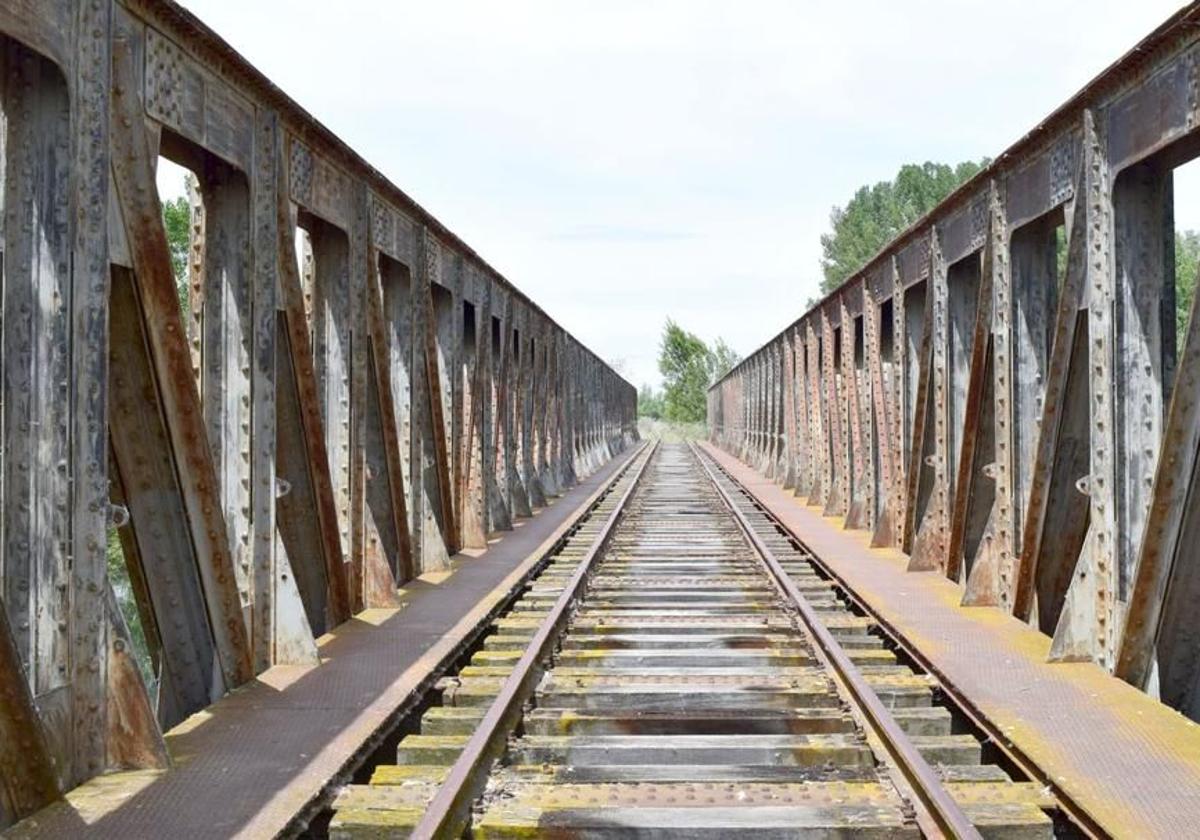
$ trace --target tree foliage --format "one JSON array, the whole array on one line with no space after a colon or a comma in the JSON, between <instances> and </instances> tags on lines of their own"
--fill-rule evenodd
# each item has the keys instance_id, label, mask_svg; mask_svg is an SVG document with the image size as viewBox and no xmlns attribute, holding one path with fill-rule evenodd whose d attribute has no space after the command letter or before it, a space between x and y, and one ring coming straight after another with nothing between
<instances>
[{"instance_id":1,"label":"tree foliage","mask_svg":"<svg viewBox=\"0 0 1200 840\"><path fill-rule=\"evenodd\" d=\"M658 420L663 419L664 409L664 403L662 394L656 391L648 384L644 384L638 393L638 416Z\"/></svg>"},{"instance_id":2,"label":"tree foliage","mask_svg":"<svg viewBox=\"0 0 1200 840\"><path fill-rule=\"evenodd\" d=\"M189 301L187 283L187 263L190 244L191 210L187 198L182 195L174 199L170 199L162 203L163 223L168 243L172 266L182 313L186 318L189 308Z\"/></svg>"},{"instance_id":3,"label":"tree foliage","mask_svg":"<svg viewBox=\"0 0 1200 840\"><path fill-rule=\"evenodd\" d=\"M1176 231L1175 240L1176 321L1176 331L1177 341L1181 350L1195 293L1198 272L1200 272L1200 232L1194 230Z\"/></svg>"},{"instance_id":4,"label":"tree foliage","mask_svg":"<svg viewBox=\"0 0 1200 840\"><path fill-rule=\"evenodd\" d=\"M902 167L894 180L861 187L845 207L834 207L831 213L832 232L821 236L823 278L820 288L824 294L830 292L863 266L890 241L922 217L955 189L987 165L988 160L962 162L953 167L939 163L909 164Z\"/></svg>"},{"instance_id":5,"label":"tree foliage","mask_svg":"<svg viewBox=\"0 0 1200 840\"><path fill-rule=\"evenodd\" d=\"M741 357L722 338L718 337L710 353L710 385L720 379L741 361Z\"/></svg>"},{"instance_id":6,"label":"tree foliage","mask_svg":"<svg viewBox=\"0 0 1200 840\"><path fill-rule=\"evenodd\" d=\"M667 319L660 345L659 367L664 383L664 419L674 422L692 422L702 420L706 414L706 390L709 383L709 349L698 336L683 329L672 320Z\"/></svg>"},{"instance_id":7,"label":"tree foliage","mask_svg":"<svg viewBox=\"0 0 1200 840\"><path fill-rule=\"evenodd\" d=\"M663 378L661 418L671 422L700 422L705 419L707 410L707 388L722 376L740 360L736 352L722 339L718 338L713 348L709 348L703 340L682 328L669 318L665 325L660 344L659 368Z\"/></svg>"}]
</instances>

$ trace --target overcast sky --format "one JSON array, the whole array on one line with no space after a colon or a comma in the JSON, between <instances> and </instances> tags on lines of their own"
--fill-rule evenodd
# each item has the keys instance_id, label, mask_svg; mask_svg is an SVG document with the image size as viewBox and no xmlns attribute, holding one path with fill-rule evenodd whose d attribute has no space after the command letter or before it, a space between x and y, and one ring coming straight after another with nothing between
<instances>
[{"instance_id":1,"label":"overcast sky","mask_svg":"<svg viewBox=\"0 0 1200 840\"><path fill-rule=\"evenodd\" d=\"M806 3L795 0L517 0L368 2L360 0L183 0L194 11L270 78L454 231L596 353L620 365L633 383L658 383L657 341L668 315L707 340L722 336L744 355L800 315L819 280L819 243L833 205L844 204L859 185L891 178L903 163L973 159L999 153L1174 11L1177 0L1050 0ZM1200 182L1180 184L1179 225L1200 228Z\"/></svg>"}]
</instances>

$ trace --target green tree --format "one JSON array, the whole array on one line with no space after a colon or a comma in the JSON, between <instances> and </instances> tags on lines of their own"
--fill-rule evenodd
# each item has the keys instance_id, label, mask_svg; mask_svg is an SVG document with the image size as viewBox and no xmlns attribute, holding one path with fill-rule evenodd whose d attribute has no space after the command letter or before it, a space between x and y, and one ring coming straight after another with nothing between
<instances>
[{"instance_id":1,"label":"green tree","mask_svg":"<svg viewBox=\"0 0 1200 840\"><path fill-rule=\"evenodd\" d=\"M644 384L640 390L638 397L638 416L657 420L662 419L664 408L662 394L657 392L648 384Z\"/></svg>"},{"instance_id":2,"label":"green tree","mask_svg":"<svg viewBox=\"0 0 1200 840\"><path fill-rule=\"evenodd\" d=\"M1200 270L1200 232L1193 230L1176 231L1175 239L1176 321L1177 348L1181 351L1195 292L1197 275Z\"/></svg>"},{"instance_id":3,"label":"green tree","mask_svg":"<svg viewBox=\"0 0 1200 840\"><path fill-rule=\"evenodd\" d=\"M922 217L955 189L985 167L989 161L985 158L980 161L966 161L953 167L939 163L909 164L902 167L894 180L860 187L845 207L834 207L830 217L832 232L821 236L823 277L821 285L822 294L830 292L863 266L890 241Z\"/></svg>"},{"instance_id":4,"label":"green tree","mask_svg":"<svg viewBox=\"0 0 1200 840\"><path fill-rule=\"evenodd\" d=\"M740 355L729 346L722 338L718 337L709 355L709 385L713 384L720 379L741 361Z\"/></svg>"},{"instance_id":5,"label":"green tree","mask_svg":"<svg viewBox=\"0 0 1200 840\"><path fill-rule=\"evenodd\" d=\"M185 195L162 202L162 215L182 314L186 318L189 312L188 275L188 254L190 246L191 211L188 200Z\"/></svg>"},{"instance_id":6,"label":"green tree","mask_svg":"<svg viewBox=\"0 0 1200 840\"><path fill-rule=\"evenodd\" d=\"M672 422L697 422L703 420L706 414L706 391L709 381L709 351L705 343L697 336L684 330L669 318L665 325L660 345L659 368L664 380L663 399L663 414L665 419Z\"/></svg>"},{"instance_id":7,"label":"green tree","mask_svg":"<svg viewBox=\"0 0 1200 840\"><path fill-rule=\"evenodd\" d=\"M719 338L711 350L702 339L682 328L669 318L665 325L660 345L659 368L663 376L662 417L671 422L702 422L707 416L707 388L740 360L737 354L723 339Z\"/></svg>"},{"instance_id":8,"label":"green tree","mask_svg":"<svg viewBox=\"0 0 1200 840\"><path fill-rule=\"evenodd\" d=\"M133 657L138 667L151 698L155 698L157 680L144 629L134 595L119 534L117 528L110 525L107 530L106 557L110 584L130 635Z\"/></svg>"}]
</instances>

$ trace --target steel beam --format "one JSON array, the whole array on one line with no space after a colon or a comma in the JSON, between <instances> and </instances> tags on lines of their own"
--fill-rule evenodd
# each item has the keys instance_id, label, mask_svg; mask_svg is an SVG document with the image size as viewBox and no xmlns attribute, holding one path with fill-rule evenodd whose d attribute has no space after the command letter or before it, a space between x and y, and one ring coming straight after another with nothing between
<instances>
[{"instance_id":1,"label":"steel beam","mask_svg":"<svg viewBox=\"0 0 1200 840\"><path fill-rule=\"evenodd\" d=\"M1200 105L1195 94L1200 55L1200 7L1181 10L798 319L713 385L709 400L712 439L850 525L871 529L873 544L903 549L913 570L934 570L964 583L963 603L1012 612L1051 635L1051 659L1094 661L1194 716L1200 713L1195 697L1197 649L1192 610L1200 579L1183 557L1197 536L1195 476L1194 362L1186 349L1176 370L1173 169L1200 156ZM770 442L782 410L785 466L776 465Z\"/></svg>"}]
</instances>

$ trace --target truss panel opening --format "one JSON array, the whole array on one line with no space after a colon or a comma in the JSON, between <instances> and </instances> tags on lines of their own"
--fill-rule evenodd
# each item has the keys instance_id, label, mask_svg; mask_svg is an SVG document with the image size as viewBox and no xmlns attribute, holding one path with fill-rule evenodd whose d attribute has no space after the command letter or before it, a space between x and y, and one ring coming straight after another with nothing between
<instances>
[{"instance_id":1,"label":"truss panel opening","mask_svg":"<svg viewBox=\"0 0 1200 840\"><path fill-rule=\"evenodd\" d=\"M1055 325L1059 294L1066 269L1066 245L1063 210L1057 209L1017 229L1011 237L1010 250L1013 330L1012 373L1017 387L1013 388L1014 446L1013 461L1014 520L1017 534L1022 535L1042 422L1045 390Z\"/></svg>"},{"instance_id":2,"label":"truss panel opening","mask_svg":"<svg viewBox=\"0 0 1200 840\"><path fill-rule=\"evenodd\" d=\"M894 306L893 298L889 297L877 306L877 336L880 380L877 385L881 390L878 400L872 397L870 407L873 429L872 465L875 479L873 483L875 521L872 526L878 526L893 488L884 482L884 460L890 462L893 471L898 467L895 460L893 424L897 421L895 414L898 406L896 385ZM881 414L878 409L878 402L883 402L885 414ZM889 534L882 537L886 540L892 538ZM894 473L890 477L893 482L896 477Z\"/></svg>"},{"instance_id":3,"label":"truss panel opening","mask_svg":"<svg viewBox=\"0 0 1200 840\"><path fill-rule=\"evenodd\" d=\"M917 411L917 399L922 369L926 362L923 355L925 324L925 313L928 283L924 279L904 290L901 300L904 335L904 365L902 389L903 403L903 423L905 447L904 456L908 460L911 456L911 439Z\"/></svg>"},{"instance_id":4,"label":"truss panel opening","mask_svg":"<svg viewBox=\"0 0 1200 840\"><path fill-rule=\"evenodd\" d=\"M1125 425L1122 515L1132 526L1133 536L1144 535L1151 486L1138 486L1150 469L1160 474L1159 447L1175 445L1176 438L1147 440L1150 435L1170 435L1166 427L1172 395L1184 405L1195 398L1195 369L1187 369L1187 335L1192 318L1200 256L1200 140L1184 140L1159 155L1117 182L1131 193L1120 204L1126 224L1117 227L1121 269L1134 288L1124 295L1118 325L1123 331L1122 346L1128 357L1143 360L1142 375L1128 384L1118 380L1127 399L1141 398L1146 407L1122 406ZM1194 467L1176 504L1181 504L1178 535L1173 557L1164 558L1171 566L1169 585L1162 605L1148 688L1168 704L1195 720L1200 718L1200 668L1196 656L1196 601L1200 588L1200 576L1193 561L1200 534L1200 467ZM1122 600L1131 596L1133 578L1146 543L1162 536L1144 536L1144 540L1130 541L1128 561L1121 565L1120 592ZM1154 297L1157 289L1161 337L1156 336ZM1139 246L1148 254L1128 253ZM1157 479L1154 491L1164 492ZM1194 453L1175 453L1176 459ZM1142 447L1140 454L1130 451L1136 446Z\"/></svg>"},{"instance_id":5,"label":"truss panel opening","mask_svg":"<svg viewBox=\"0 0 1200 840\"><path fill-rule=\"evenodd\" d=\"M297 239L306 243L301 266L310 325L314 367L325 436L325 443L334 491L342 556L350 557L350 512L352 400L351 366L353 337L349 269L349 239L344 231L312 214L300 211L297 223L306 235Z\"/></svg>"},{"instance_id":6,"label":"truss panel opening","mask_svg":"<svg viewBox=\"0 0 1200 840\"><path fill-rule=\"evenodd\" d=\"M251 507L251 361L253 349L249 180L244 173L197 145L165 129L161 133L158 184L180 308L190 344L193 369L199 391L210 453L214 463L231 552L242 593L248 593L251 587L250 511Z\"/></svg>"},{"instance_id":7,"label":"truss panel opening","mask_svg":"<svg viewBox=\"0 0 1200 840\"><path fill-rule=\"evenodd\" d=\"M486 546L486 534L484 494L482 470L483 462L483 404L486 382L481 376L478 357L478 312L475 304L464 298L462 302L461 383L463 424L461 450L460 503L464 548L482 548Z\"/></svg>"},{"instance_id":8,"label":"truss panel opening","mask_svg":"<svg viewBox=\"0 0 1200 840\"><path fill-rule=\"evenodd\" d=\"M389 368L395 407L405 498L412 499L411 459L412 429L412 412L413 318L412 280L409 267L382 254L378 257L383 295L384 319L388 335Z\"/></svg>"},{"instance_id":9,"label":"truss panel opening","mask_svg":"<svg viewBox=\"0 0 1200 840\"><path fill-rule=\"evenodd\" d=\"M946 470L950 481L955 481L962 452L967 404L966 399L969 381L981 282L981 254L977 252L949 266L947 270L948 309L947 400L949 463Z\"/></svg>"}]
</instances>

